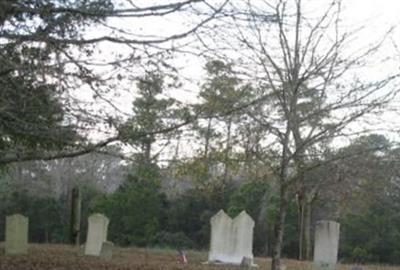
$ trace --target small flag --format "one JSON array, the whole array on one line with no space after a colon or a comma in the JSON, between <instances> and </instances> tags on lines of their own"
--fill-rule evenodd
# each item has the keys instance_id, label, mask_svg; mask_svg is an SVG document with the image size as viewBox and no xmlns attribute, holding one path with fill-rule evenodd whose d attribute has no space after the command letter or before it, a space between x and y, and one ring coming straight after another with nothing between
<instances>
[{"instance_id":1,"label":"small flag","mask_svg":"<svg viewBox=\"0 0 400 270\"><path fill-rule=\"evenodd\" d=\"M178 261L179 259L179 262L183 264L187 264L188 262L186 255L186 253L182 250L178 250L179 256Z\"/></svg>"}]
</instances>

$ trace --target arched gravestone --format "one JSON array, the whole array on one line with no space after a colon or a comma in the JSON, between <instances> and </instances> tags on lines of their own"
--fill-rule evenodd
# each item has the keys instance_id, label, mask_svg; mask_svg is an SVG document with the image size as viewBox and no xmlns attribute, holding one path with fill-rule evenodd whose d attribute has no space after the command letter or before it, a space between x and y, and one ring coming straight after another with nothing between
<instances>
[{"instance_id":1,"label":"arched gravestone","mask_svg":"<svg viewBox=\"0 0 400 270\"><path fill-rule=\"evenodd\" d=\"M218 263L235 264L239 265L242 261L244 257L253 259L252 249L253 241L253 234L254 222L250 216L243 210L233 221L222 209L217 214L212 217L210 221L211 225L211 232L210 249L208 261L211 263Z\"/></svg>"},{"instance_id":2,"label":"arched gravestone","mask_svg":"<svg viewBox=\"0 0 400 270\"><path fill-rule=\"evenodd\" d=\"M323 220L317 222L315 229L314 256L314 264L317 269L326 270L330 270L335 269L337 261L339 243L340 229L340 224L333 221L329 221Z\"/></svg>"},{"instance_id":3,"label":"arched gravestone","mask_svg":"<svg viewBox=\"0 0 400 270\"><path fill-rule=\"evenodd\" d=\"M209 261L212 262L221 261L221 262L225 261L230 260L229 255L230 257L230 244L228 240L229 239L232 225L232 221L230 217L221 209L217 214L212 217L210 221L211 225L211 237L210 244Z\"/></svg>"},{"instance_id":4,"label":"arched gravestone","mask_svg":"<svg viewBox=\"0 0 400 270\"><path fill-rule=\"evenodd\" d=\"M6 223L5 246L5 253L9 255L26 254L28 249L28 218L22 215L18 214L14 214L6 217Z\"/></svg>"},{"instance_id":5,"label":"arched gravestone","mask_svg":"<svg viewBox=\"0 0 400 270\"><path fill-rule=\"evenodd\" d=\"M101 214L92 214L88 219L88 227L87 240L85 246L85 255L99 256L101 252L102 244L107 241L107 235L109 220L108 218Z\"/></svg>"},{"instance_id":6,"label":"arched gravestone","mask_svg":"<svg viewBox=\"0 0 400 270\"><path fill-rule=\"evenodd\" d=\"M252 250L253 246L253 231L255 223L251 217L243 210L238 216L233 219L233 227L232 238L233 242L232 247L234 247L233 255L235 259L240 258L239 264L242 262L243 257L253 258Z\"/></svg>"}]
</instances>

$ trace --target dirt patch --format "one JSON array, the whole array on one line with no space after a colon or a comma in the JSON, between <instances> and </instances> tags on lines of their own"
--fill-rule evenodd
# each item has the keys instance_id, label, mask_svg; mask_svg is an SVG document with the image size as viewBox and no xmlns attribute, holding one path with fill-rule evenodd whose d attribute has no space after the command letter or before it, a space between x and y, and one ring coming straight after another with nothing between
<instances>
[{"instance_id":1,"label":"dirt patch","mask_svg":"<svg viewBox=\"0 0 400 270\"><path fill-rule=\"evenodd\" d=\"M240 267L232 266L223 266L207 265L203 264L207 259L207 252L188 252L187 256L190 264L184 265L180 264L178 260L178 253L173 250L160 250L148 249L126 248L115 248L113 258L109 260L96 257L83 256L82 251L77 248L65 245L31 245L29 247L29 254L17 256L6 256L1 244L0 247L0 270L162 270L160 269L176 270L238 270ZM282 260L287 270L312 270L312 265L308 262L301 262L294 260ZM257 258L256 262L259 266L259 270L270 270L271 259L261 258ZM399 269L398 267L366 266L364 270L392 270ZM337 270L347 270L351 267L347 265L340 265Z\"/></svg>"},{"instance_id":2,"label":"dirt patch","mask_svg":"<svg viewBox=\"0 0 400 270\"><path fill-rule=\"evenodd\" d=\"M83 256L81 251L77 248L64 245L29 245L29 255L5 256L3 248L0 252L0 270L96 270L134 270L183 269L187 270L208 269L238 269L238 267L230 266L232 267L204 265L203 262L206 261L206 254L195 252L189 252L187 256L189 260L189 264L184 266L178 262L178 253L174 251L155 250L151 250L131 248L116 248L113 255L113 258L109 260L96 257Z\"/></svg>"}]
</instances>

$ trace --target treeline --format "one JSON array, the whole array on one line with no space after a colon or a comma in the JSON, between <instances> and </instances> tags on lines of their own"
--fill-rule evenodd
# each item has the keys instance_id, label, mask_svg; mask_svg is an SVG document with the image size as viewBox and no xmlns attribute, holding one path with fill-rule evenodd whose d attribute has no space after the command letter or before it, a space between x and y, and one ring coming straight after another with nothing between
<instances>
[{"instance_id":1,"label":"treeline","mask_svg":"<svg viewBox=\"0 0 400 270\"><path fill-rule=\"evenodd\" d=\"M224 168L215 169L212 175L213 181L206 184L197 182L196 170L189 170L194 161L177 163L162 168L153 163L127 164L116 159L111 163L109 157L95 154L80 158L80 162L68 163L70 174L65 176L69 181L57 182L56 173L62 166L55 166L53 162L47 162L20 164L3 172L0 214L3 218L0 223L0 233L4 237L4 216L18 212L30 217L30 242L69 243L70 186L79 186L82 193L81 243L85 242L87 218L90 213L101 212L110 218L109 239L121 246L160 247L208 250L210 234L210 218L220 209L226 210L229 215L234 216L245 209L256 222L254 234L254 254L261 256L270 256L273 239L273 223L279 207L276 180L266 172L261 177L246 175L243 163L236 161L237 175L230 174L227 181L223 176ZM347 262L399 263L400 241L399 214L400 206L398 168L399 152L383 136L372 135L367 137L361 137L327 157L336 161L327 163L320 161L321 165L307 176L310 183L317 182L323 183L310 203L310 233L312 237L314 223L320 219L332 219L341 223L340 260ZM286 236L284 240L283 255L292 258L299 257L300 199L292 192L285 230ZM103 186L117 175L109 174L100 181L91 181L89 177L100 177L96 173L107 171L107 166L114 167L121 177L113 188ZM93 164L90 173L80 170L85 160ZM11 179L20 174L27 176L19 179ZM40 172L39 168L48 168Z\"/></svg>"}]
</instances>

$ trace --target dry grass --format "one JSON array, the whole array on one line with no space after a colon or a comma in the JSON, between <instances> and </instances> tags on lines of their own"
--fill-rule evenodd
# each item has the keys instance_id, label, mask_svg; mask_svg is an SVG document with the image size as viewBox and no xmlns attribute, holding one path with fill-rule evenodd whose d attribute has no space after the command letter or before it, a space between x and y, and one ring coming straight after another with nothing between
<instances>
[{"instance_id":1,"label":"dry grass","mask_svg":"<svg viewBox=\"0 0 400 270\"><path fill-rule=\"evenodd\" d=\"M112 259L108 260L100 258L82 256L81 252L79 249L64 245L29 245L29 255L13 256L6 256L0 244L0 270L102 270L152 270L165 269L172 270L176 269L193 270L223 270L238 269L238 267L232 266L223 266L207 265L203 264L207 258L207 254L203 252L189 251L187 256L190 264L183 266L178 261L177 252L173 250L141 249L133 248L116 248ZM301 262L294 260L283 260L288 270L312 270L311 264L307 262ZM257 258L255 262L259 265L259 269L270 270L270 259L261 258ZM366 270L396 270L400 268L396 267L372 266L371 265L364 268ZM340 265L337 270L346 270L350 269L350 265Z\"/></svg>"}]
</instances>

